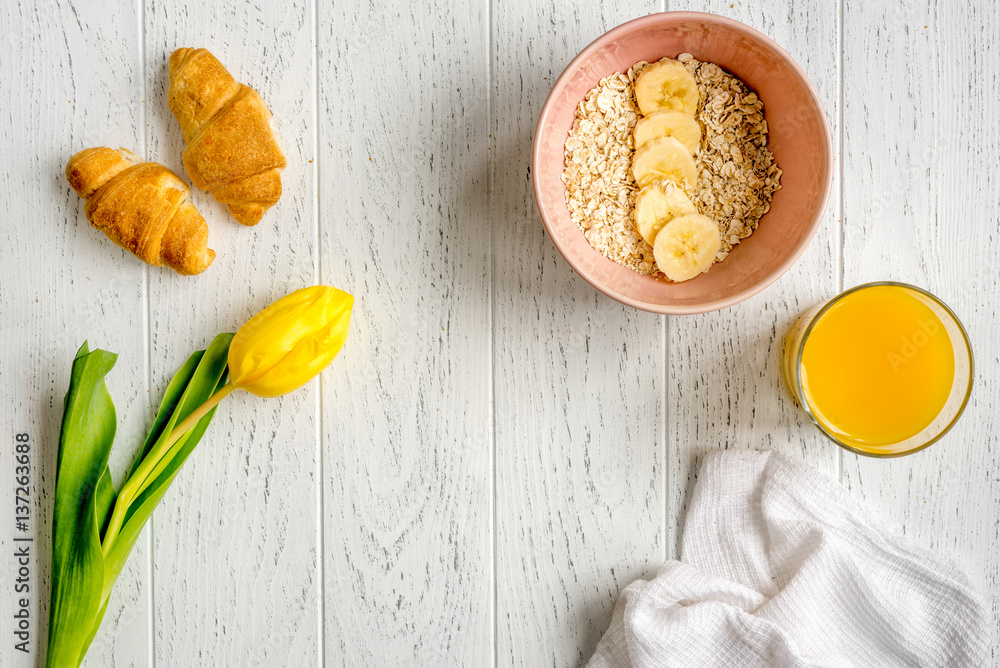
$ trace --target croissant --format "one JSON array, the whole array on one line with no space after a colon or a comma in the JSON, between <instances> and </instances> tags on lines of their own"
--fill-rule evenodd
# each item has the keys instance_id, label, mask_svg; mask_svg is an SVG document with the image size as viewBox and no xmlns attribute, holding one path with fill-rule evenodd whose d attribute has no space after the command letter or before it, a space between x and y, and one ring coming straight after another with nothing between
<instances>
[{"instance_id":1,"label":"croissant","mask_svg":"<svg viewBox=\"0 0 1000 668\"><path fill-rule=\"evenodd\" d=\"M278 201L282 192L280 172L287 163L277 139L273 119L264 101L255 90L236 81L219 61L206 49L180 48L169 59L170 84L167 103L180 124L186 144L182 163L195 186L210 193L220 203L226 204L235 218L244 225L256 225L266 211Z\"/></svg>"},{"instance_id":2,"label":"croissant","mask_svg":"<svg viewBox=\"0 0 1000 668\"><path fill-rule=\"evenodd\" d=\"M206 269L215 258L215 252L207 248L208 229L204 219L192 203L190 191L184 182L171 171L160 164L143 161L127 149L88 148L71 157L66 167L67 180L80 197L86 200L85 213L92 226L105 233L112 241L131 252L146 263L157 266L165 265L184 275L198 274Z\"/></svg>"}]
</instances>

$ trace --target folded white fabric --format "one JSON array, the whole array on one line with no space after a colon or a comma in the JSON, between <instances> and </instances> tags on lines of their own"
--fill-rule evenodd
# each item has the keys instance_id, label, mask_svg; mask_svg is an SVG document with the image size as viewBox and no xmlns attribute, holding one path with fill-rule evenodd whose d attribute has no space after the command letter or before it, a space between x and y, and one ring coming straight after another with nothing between
<instances>
[{"instance_id":1,"label":"folded white fabric","mask_svg":"<svg viewBox=\"0 0 1000 668\"><path fill-rule=\"evenodd\" d=\"M840 485L802 463L775 452L731 451L708 454L702 466L685 522L681 560L666 562L653 581L635 581L624 589L615 607L611 623L589 664L590 668L715 667L816 667L981 666L991 640L990 612L957 566L948 558L910 545L891 533Z\"/></svg>"}]
</instances>

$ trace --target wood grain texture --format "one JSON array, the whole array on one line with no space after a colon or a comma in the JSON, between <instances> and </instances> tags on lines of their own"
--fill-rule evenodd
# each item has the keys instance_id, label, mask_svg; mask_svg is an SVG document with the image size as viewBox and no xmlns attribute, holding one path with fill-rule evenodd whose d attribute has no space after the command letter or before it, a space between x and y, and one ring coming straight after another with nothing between
<instances>
[{"instance_id":1,"label":"wood grain texture","mask_svg":"<svg viewBox=\"0 0 1000 668\"><path fill-rule=\"evenodd\" d=\"M500 666L576 666L586 661L606 627L619 590L636 577L653 575L665 558L664 495L665 471L663 318L623 306L598 293L572 272L547 238L534 205L528 169L533 132L543 101L563 68L587 43L621 22L657 8L655 3L588 2L494 3L493 157L490 174L494 257L493 304L496 431L496 664Z\"/></svg>"},{"instance_id":2,"label":"wood grain texture","mask_svg":"<svg viewBox=\"0 0 1000 668\"><path fill-rule=\"evenodd\" d=\"M0 42L0 90L5 101L0 128L0 173L7 192L7 208L0 234L0 377L4 381L0 412L3 446L0 450L0 488L11 502L14 490L13 434L28 433L32 444L32 554L30 591L32 651L28 656L13 650L11 617L15 609L13 543L15 533L12 502L0 516L0 571L0 604L5 614L0 662L5 666L33 666L45 653L48 615L51 515L63 398L68 386L74 353L84 341L120 354L118 363L107 379L119 416L118 437L111 464L116 480L130 464L146 421L145 325L143 307L145 265L89 226L83 214L83 203L65 181L64 167L71 154L86 147L105 145L142 151L140 95L141 70L135 8L129 3L77 7L67 2L47 0L35 3L4 3L0 9L5 38ZM104 625L91 648L89 666L125 666L145 663L148 652L147 540L140 536L132 561L126 566L111 597ZM97 80L92 73L97 66L116 68L117 77Z\"/></svg>"},{"instance_id":3,"label":"wood grain texture","mask_svg":"<svg viewBox=\"0 0 1000 668\"><path fill-rule=\"evenodd\" d=\"M281 400L233 395L153 517L151 541L141 539L120 580L86 666L578 666L586 662L603 632L620 589L677 555L682 522L700 456L711 448L777 448L834 475L917 543L955 553L1000 614L1000 457L997 453L998 311L993 278L1000 273L1000 116L995 99L1000 67L994 43L1000 24L991 1L857 0L809 0L778 6L741 0L667 0L666 9L718 12L760 29L789 51L815 83L845 153L824 225L800 262L766 292L724 312L668 319L626 308L594 291L565 264L546 237L534 206L528 164L536 116L556 76L587 43L615 25L663 7L660 2L529 0L413 3L149 0L111 3L0 2L0 95L9 102L0 116L1 170L10 210L0 238L0 441L26 430L34 442L36 655L15 656L0 646L0 666L35 666L45 647L51 508L61 407L73 354L83 339L120 354L108 383L121 421L112 467L120 480L169 378L187 355L289 291L322 281L357 295L349 344L322 379ZM910 281L941 295L964 320L977 354L977 384L965 418L940 444L908 459L877 461L839 454L795 407L779 376L785 333L803 310L842 288L878 278ZM128 146L184 177L181 133L166 104L167 56L178 46L206 46L271 105L288 158L282 199L255 229L242 227L210 195L194 192L219 258L204 275L189 278L145 266L90 228L61 172L70 154L89 145ZM13 611L11 559L0 560L0 612ZM7 554L16 531L8 510L0 512L0 552ZM0 490L12 489L13 459L0 447Z\"/></svg>"},{"instance_id":4,"label":"wood grain texture","mask_svg":"<svg viewBox=\"0 0 1000 668\"><path fill-rule=\"evenodd\" d=\"M968 330L976 360L976 379L970 404L960 422L944 439L927 450L902 459L880 461L844 454L844 481L851 491L877 508L897 529L922 545L951 552L961 562L992 605L995 619L1000 619L1000 461L996 404L1000 348L996 334L1000 322L995 281L1000 269L1000 197L1000 119L995 92L1000 73L994 37L1000 30L1000 21L992 3L845 2L844 67L845 135L845 286L876 280L896 280L916 284L936 294L952 307ZM1000 665L995 636L988 665Z\"/></svg>"},{"instance_id":5,"label":"wood grain texture","mask_svg":"<svg viewBox=\"0 0 1000 668\"><path fill-rule=\"evenodd\" d=\"M158 666L305 666L319 663L318 467L318 384L312 384L284 398L264 400L239 392L222 404L208 434L153 516L155 661ZM152 154L183 175L181 130L167 107L167 60L173 49L188 46L209 48L237 78L258 90L273 113L287 158L282 199L255 228L242 227L209 195L196 191L195 200L210 226L210 245L219 255L207 272L194 278L159 271L151 275L150 295L152 387L160 389L189 353L206 345L219 331L234 331L255 312L294 289L315 283L318 261L315 222L315 184L312 179L314 111L313 4L304 0L285 3L241 4L192 2L146 3L145 16L148 139Z\"/></svg>"},{"instance_id":6,"label":"wood grain texture","mask_svg":"<svg viewBox=\"0 0 1000 668\"><path fill-rule=\"evenodd\" d=\"M820 232L794 267L764 292L730 309L696 316L670 318L668 328L669 500L670 556L677 557L685 512L702 454L712 450L733 448L774 449L803 459L833 477L838 477L838 449L823 438L795 404L783 382L780 370L785 336L798 316L812 305L838 293L839 191L835 186ZM823 101L835 140L839 135L839 89L838 16L836 4L827 2L799 3L790 8L754 2L693 1L669 0L668 9L709 11L729 16L764 32L790 53L805 70Z\"/></svg>"},{"instance_id":7,"label":"wood grain texture","mask_svg":"<svg viewBox=\"0 0 1000 668\"><path fill-rule=\"evenodd\" d=\"M385 3L320 6L320 184L323 280L356 294L351 339L323 381L324 491L325 658L327 666L484 666L492 661L491 380L490 332L491 216L487 198L489 61L487 4L436 2L395 5Z\"/></svg>"}]
</instances>

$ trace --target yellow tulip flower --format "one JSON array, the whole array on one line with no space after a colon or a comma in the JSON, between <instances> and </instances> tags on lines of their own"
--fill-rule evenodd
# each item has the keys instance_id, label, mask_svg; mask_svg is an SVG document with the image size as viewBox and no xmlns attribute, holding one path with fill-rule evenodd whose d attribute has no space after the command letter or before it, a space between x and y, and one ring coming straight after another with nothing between
<instances>
[{"instance_id":1,"label":"yellow tulip flower","mask_svg":"<svg viewBox=\"0 0 1000 668\"><path fill-rule=\"evenodd\" d=\"M240 328L233 339L228 354L230 378L234 387L262 397L276 397L296 390L321 372L339 353L347 337L354 297L343 291L329 286L315 286L298 290L276 301L255 315Z\"/></svg>"},{"instance_id":2,"label":"yellow tulip flower","mask_svg":"<svg viewBox=\"0 0 1000 668\"><path fill-rule=\"evenodd\" d=\"M277 397L299 388L321 372L339 352L347 338L354 297L344 291L328 286L315 286L299 290L276 301L245 323L232 338L228 352L229 381L176 426L168 437L157 442L151 454L123 487L121 494L128 498L136 497L149 481L155 462L187 433L224 398L237 389L242 389L261 397ZM113 516L108 532L113 538L124 518Z\"/></svg>"}]
</instances>

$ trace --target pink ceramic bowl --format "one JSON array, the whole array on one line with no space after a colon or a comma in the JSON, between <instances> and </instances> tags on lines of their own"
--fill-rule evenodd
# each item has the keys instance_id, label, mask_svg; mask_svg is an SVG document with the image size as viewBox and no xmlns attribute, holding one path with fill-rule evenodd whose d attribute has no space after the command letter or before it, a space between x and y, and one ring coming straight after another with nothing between
<instances>
[{"instance_id":1,"label":"pink ceramic bowl","mask_svg":"<svg viewBox=\"0 0 1000 668\"><path fill-rule=\"evenodd\" d=\"M550 238L572 268L599 291L631 307L664 314L694 314L728 307L758 293L782 275L800 257L818 229L826 207L833 175L832 137L822 103L803 70L785 51L763 34L736 21L708 13L670 12L641 17L617 27L593 42L572 61L555 84L542 109L535 132L532 157L532 178L537 205ZM741 79L762 99L769 128L768 145L783 172L780 188L754 234L735 247L728 258L697 278L679 284L642 275L612 262L591 247L569 215L561 176L564 168L564 146L579 102L605 75L626 71L637 61L652 61L686 52L703 61L712 61Z\"/></svg>"}]
</instances>

